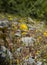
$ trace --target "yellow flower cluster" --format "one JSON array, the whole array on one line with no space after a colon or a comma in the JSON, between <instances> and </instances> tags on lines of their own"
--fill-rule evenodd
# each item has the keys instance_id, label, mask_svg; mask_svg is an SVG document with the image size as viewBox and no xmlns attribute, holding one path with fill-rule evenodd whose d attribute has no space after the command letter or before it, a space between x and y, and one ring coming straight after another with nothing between
<instances>
[{"instance_id":1,"label":"yellow flower cluster","mask_svg":"<svg viewBox=\"0 0 47 65\"><path fill-rule=\"evenodd\" d=\"M44 34L45 37L47 37L47 31L45 31Z\"/></svg>"}]
</instances>

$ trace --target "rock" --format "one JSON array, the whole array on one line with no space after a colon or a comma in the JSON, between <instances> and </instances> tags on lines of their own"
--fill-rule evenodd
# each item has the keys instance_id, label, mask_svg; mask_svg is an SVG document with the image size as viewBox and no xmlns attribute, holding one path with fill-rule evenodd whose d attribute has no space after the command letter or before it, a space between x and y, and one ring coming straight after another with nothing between
<instances>
[{"instance_id":1,"label":"rock","mask_svg":"<svg viewBox=\"0 0 47 65\"><path fill-rule=\"evenodd\" d=\"M2 51L5 52L6 50L6 49L3 45L2 47Z\"/></svg>"},{"instance_id":2,"label":"rock","mask_svg":"<svg viewBox=\"0 0 47 65\"><path fill-rule=\"evenodd\" d=\"M34 43L35 39L31 37L22 37L21 40L26 46L30 46Z\"/></svg>"},{"instance_id":3,"label":"rock","mask_svg":"<svg viewBox=\"0 0 47 65\"><path fill-rule=\"evenodd\" d=\"M21 47L16 50L19 52L20 52L23 47Z\"/></svg>"},{"instance_id":4,"label":"rock","mask_svg":"<svg viewBox=\"0 0 47 65\"><path fill-rule=\"evenodd\" d=\"M13 59L13 56L11 52L7 49L7 54L10 59Z\"/></svg>"},{"instance_id":5,"label":"rock","mask_svg":"<svg viewBox=\"0 0 47 65\"><path fill-rule=\"evenodd\" d=\"M0 26L4 27L8 27L9 21L7 20L3 20L5 21L0 21Z\"/></svg>"},{"instance_id":6,"label":"rock","mask_svg":"<svg viewBox=\"0 0 47 65\"><path fill-rule=\"evenodd\" d=\"M42 65L42 62L38 61L37 60L37 65Z\"/></svg>"},{"instance_id":7,"label":"rock","mask_svg":"<svg viewBox=\"0 0 47 65\"><path fill-rule=\"evenodd\" d=\"M1 52L0 52L2 56L2 57L6 57L7 55L11 60L13 57L12 53L8 50L10 49L8 49L4 46L1 46Z\"/></svg>"},{"instance_id":8,"label":"rock","mask_svg":"<svg viewBox=\"0 0 47 65\"><path fill-rule=\"evenodd\" d=\"M16 37L20 37L22 35L18 32L16 33L15 34Z\"/></svg>"},{"instance_id":9,"label":"rock","mask_svg":"<svg viewBox=\"0 0 47 65\"><path fill-rule=\"evenodd\" d=\"M35 59L34 59L31 57L29 57L28 62L29 60L29 64L35 63Z\"/></svg>"},{"instance_id":10,"label":"rock","mask_svg":"<svg viewBox=\"0 0 47 65\"><path fill-rule=\"evenodd\" d=\"M6 54L4 52L1 56L5 58L6 56Z\"/></svg>"}]
</instances>

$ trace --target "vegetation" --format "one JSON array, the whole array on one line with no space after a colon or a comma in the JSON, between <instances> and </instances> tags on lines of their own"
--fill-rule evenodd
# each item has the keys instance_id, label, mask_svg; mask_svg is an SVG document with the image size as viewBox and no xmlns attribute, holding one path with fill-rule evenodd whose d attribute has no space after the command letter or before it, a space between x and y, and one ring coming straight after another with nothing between
<instances>
[{"instance_id":1,"label":"vegetation","mask_svg":"<svg viewBox=\"0 0 47 65\"><path fill-rule=\"evenodd\" d=\"M1 11L5 12L14 13L18 14L22 16L29 16L36 17L37 19L37 17L41 18L45 18L47 15L47 0L0 0L0 11L3 12Z\"/></svg>"},{"instance_id":2,"label":"vegetation","mask_svg":"<svg viewBox=\"0 0 47 65\"><path fill-rule=\"evenodd\" d=\"M47 0L0 0L0 61L1 65L47 65Z\"/></svg>"}]
</instances>

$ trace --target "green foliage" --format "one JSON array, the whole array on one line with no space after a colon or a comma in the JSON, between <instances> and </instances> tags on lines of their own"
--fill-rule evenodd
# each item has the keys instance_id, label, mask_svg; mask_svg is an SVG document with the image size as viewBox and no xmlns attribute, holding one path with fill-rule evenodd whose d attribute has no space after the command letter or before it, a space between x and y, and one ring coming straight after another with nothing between
<instances>
[{"instance_id":1,"label":"green foliage","mask_svg":"<svg viewBox=\"0 0 47 65\"><path fill-rule=\"evenodd\" d=\"M42 18L40 19L45 19L45 18L47 15L47 0L0 0L0 11L2 12L3 11L4 12L13 13L17 14L21 16L29 16L35 18L40 18L38 19Z\"/></svg>"}]
</instances>

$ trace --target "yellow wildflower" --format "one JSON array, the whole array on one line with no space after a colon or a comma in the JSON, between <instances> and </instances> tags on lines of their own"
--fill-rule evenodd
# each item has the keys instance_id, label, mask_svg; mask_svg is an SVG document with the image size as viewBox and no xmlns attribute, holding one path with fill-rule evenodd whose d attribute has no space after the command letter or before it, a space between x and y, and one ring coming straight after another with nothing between
<instances>
[{"instance_id":1,"label":"yellow wildflower","mask_svg":"<svg viewBox=\"0 0 47 65\"><path fill-rule=\"evenodd\" d=\"M45 37L47 37L47 31L45 31L44 34Z\"/></svg>"},{"instance_id":2,"label":"yellow wildflower","mask_svg":"<svg viewBox=\"0 0 47 65\"><path fill-rule=\"evenodd\" d=\"M26 24L22 23L20 26L20 29L23 30L28 30L28 28Z\"/></svg>"}]
</instances>

